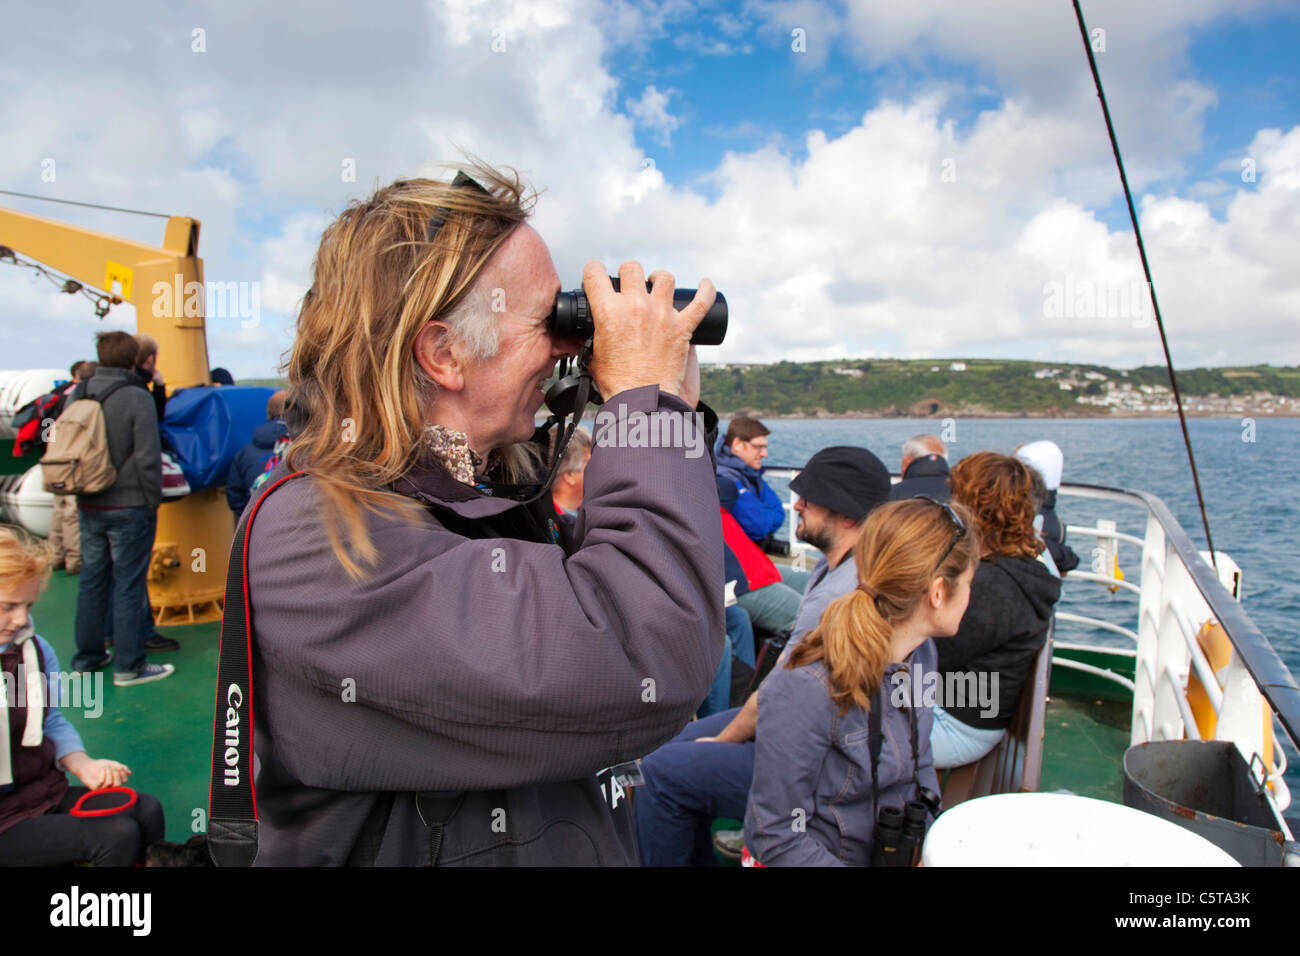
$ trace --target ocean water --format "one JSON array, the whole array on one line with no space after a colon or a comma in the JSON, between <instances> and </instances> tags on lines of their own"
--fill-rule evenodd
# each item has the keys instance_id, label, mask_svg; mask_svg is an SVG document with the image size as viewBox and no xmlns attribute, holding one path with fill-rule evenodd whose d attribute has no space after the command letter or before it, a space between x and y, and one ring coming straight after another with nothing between
<instances>
[{"instance_id":1,"label":"ocean water","mask_svg":"<svg viewBox=\"0 0 1300 956\"><path fill-rule=\"evenodd\" d=\"M1243 571L1243 606L1292 672L1300 680L1300 419L1258 419L1254 420L1194 419L1188 423L1215 549L1230 555ZM957 419L951 424L950 463L982 449L1009 454L1021 443L1047 438L1061 446L1065 460L1064 480L1147 492L1162 498L1198 548L1205 549L1206 541L1181 431L1177 419ZM941 433L941 421L765 419L771 431L768 465L802 466L817 449L832 445L860 445L877 454L893 473L899 470L902 442L917 433ZM1098 617L1136 629L1137 596L1123 590L1113 595L1100 585L1080 580L1066 586L1059 608ZM1093 525L1098 517L1115 519L1120 530L1143 537L1146 510L1062 496L1057 511L1066 524ZM1121 636L1058 621L1057 639L1132 646ZM1141 549L1121 543L1119 565L1137 577ZM1300 806L1300 762L1290 747L1287 780ZM1088 564L1095 539L1074 536L1068 541ZM785 481L772 480L773 487L785 498Z\"/></svg>"}]
</instances>

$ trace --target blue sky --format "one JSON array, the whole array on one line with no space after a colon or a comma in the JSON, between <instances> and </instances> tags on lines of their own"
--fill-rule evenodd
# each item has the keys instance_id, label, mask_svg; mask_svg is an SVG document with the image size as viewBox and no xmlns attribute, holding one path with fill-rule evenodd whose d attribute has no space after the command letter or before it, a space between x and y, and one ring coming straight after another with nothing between
<instances>
[{"instance_id":1,"label":"blue sky","mask_svg":"<svg viewBox=\"0 0 1300 956\"><path fill-rule=\"evenodd\" d=\"M751 150L770 143L799 159L806 155L804 136L813 127L840 136L882 99L906 99L922 88L942 87L951 91L943 114L965 132L981 112L998 108L1004 97L1018 92L1000 84L994 71L954 56L914 49L907 57L872 66L853 55L839 39L811 40L826 45L826 65L813 68L791 49L791 37L783 31L737 37L718 31L718 48L683 57L683 38L699 35L685 27L656 39L642 57L610 56L608 66L625 91L652 86L670 92L667 110L681 121L666 141L656 130L638 124L635 142L672 182L686 185L714 199L718 191L708 178L728 150ZM1238 178L1238 171L1221 170L1222 156L1243 153L1259 128L1291 128L1300 122L1300 10L1281 7L1244 20L1226 13L1206 25L1190 29L1180 73L1213 88L1218 101L1205 112L1204 150L1187 156L1184 174L1163 178L1158 185L1168 192L1198 180ZM1120 196L1096 210L1112 228L1128 228L1129 216ZM1062 66L1084 75L1088 68L1081 40L1075 34L1077 58ZM1096 136L1105 141L1106 132L1099 104L1093 103ZM717 17L731 17L738 5L712 4ZM1061 4L1063 17L1072 33L1078 29L1068 4ZM1107 82L1105 54L1098 61L1104 86Z\"/></svg>"}]
</instances>

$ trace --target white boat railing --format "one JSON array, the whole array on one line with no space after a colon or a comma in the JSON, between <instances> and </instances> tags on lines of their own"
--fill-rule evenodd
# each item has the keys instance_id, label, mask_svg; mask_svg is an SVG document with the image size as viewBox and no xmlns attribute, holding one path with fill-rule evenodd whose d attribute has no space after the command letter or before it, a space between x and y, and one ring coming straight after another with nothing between
<instances>
[{"instance_id":1,"label":"white boat railing","mask_svg":"<svg viewBox=\"0 0 1300 956\"><path fill-rule=\"evenodd\" d=\"M1109 652L1136 656L1134 681L1096 666L1058 656L1052 663L1109 678L1133 692L1130 744L1173 739L1202 739L1201 729L1188 695L1189 677L1195 673L1213 715L1200 713L1201 723L1213 726L1213 739L1234 741L1280 817L1292 800L1285 779L1287 760L1281 737L1300 745L1300 686L1239 603L1242 577L1239 567L1224 552L1216 552L1218 572L1198 550L1161 499L1144 492L1078 484L1063 484L1058 494L1142 508L1147 514L1143 537L1121 532L1113 520L1100 520L1095 527L1068 525L1067 534L1095 538L1091 567L1069 572L1063 580L1073 586L1085 583L1138 594L1137 630L1092 616L1058 610L1055 618L1123 636L1131 649L1098 648ZM1207 621L1218 622L1233 647L1228 660L1216 670L1197 637ZM787 532L794 567L810 567L818 552L794 537L797 520L790 498ZM1118 550L1121 542L1142 549L1136 580L1116 577ZM798 468L765 468L763 474L790 479L798 474ZM1092 647L1056 642L1061 649Z\"/></svg>"},{"instance_id":2,"label":"white boat railing","mask_svg":"<svg viewBox=\"0 0 1300 956\"><path fill-rule=\"evenodd\" d=\"M1070 534L1092 536L1107 546L1094 551L1094 571L1066 574L1066 583L1087 581L1137 592L1139 599L1136 633L1099 620L1058 611L1058 617L1130 636L1136 653L1130 744L1157 740L1202 739L1201 725L1212 728L1212 739L1233 741L1280 812L1288 807L1292 798L1284 778L1288 763L1275 726L1295 740L1300 720L1300 687L1239 603L1242 575L1237 565L1223 552L1216 553L1218 572L1208 563L1208 555L1194 549L1186 533L1159 498L1145 493L1082 485L1063 485L1059 494L1137 506L1147 511L1145 535L1141 539L1117 532L1111 522L1099 522L1096 528L1069 526ZM1097 550L1110 567L1120 541L1142 547L1138 581L1117 581L1097 572ZM1216 670L1197 636L1209 621L1218 622L1233 647L1228 659ZM1195 713L1187 691L1194 673L1212 713Z\"/></svg>"}]
</instances>

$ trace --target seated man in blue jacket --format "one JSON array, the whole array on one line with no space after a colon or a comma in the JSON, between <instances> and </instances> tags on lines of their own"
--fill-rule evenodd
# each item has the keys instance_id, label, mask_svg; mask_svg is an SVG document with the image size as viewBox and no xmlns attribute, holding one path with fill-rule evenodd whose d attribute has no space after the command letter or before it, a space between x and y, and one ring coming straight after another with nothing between
<instances>
[{"instance_id":1,"label":"seated man in blue jacket","mask_svg":"<svg viewBox=\"0 0 1300 956\"><path fill-rule=\"evenodd\" d=\"M252 441L241 448L232 461L226 480L226 494L228 503L238 520L248 502L253 483L264 470L278 440L286 435L287 427L283 419L286 391L275 391L268 401L267 410L268 420L254 429Z\"/></svg>"},{"instance_id":2,"label":"seated man in blue jacket","mask_svg":"<svg viewBox=\"0 0 1300 956\"><path fill-rule=\"evenodd\" d=\"M779 498L761 477L762 462L768 452L768 430L757 418L737 417L732 419L717 449L716 462L718 479L725 479L737 489L734 498L730 496L722 504L733 516L751 540L761 543L777 531L785 519L784 509Z\"/></svg>"}]
</instances>

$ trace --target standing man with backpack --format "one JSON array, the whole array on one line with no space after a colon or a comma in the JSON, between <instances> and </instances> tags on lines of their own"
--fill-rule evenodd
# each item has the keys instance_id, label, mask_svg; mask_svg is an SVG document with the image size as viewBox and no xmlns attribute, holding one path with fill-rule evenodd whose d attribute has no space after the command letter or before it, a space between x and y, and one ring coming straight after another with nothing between
<instances>
[{"instance_id":1,"label":"standing man with backpack","mask_svg":"<svg viewBox=\"0 0 1300 956\"><path fill-rule=\"evenodd\" d=\"M48 541L54 553L52 567L65 567L69 575L79 575L82 559L78 515L75 496L55 495L50 531ZM78 361L71 366L72 381L60 389L64 402L57 408L60 412L78 385L89 380L95 370L95 363L87 361Z\"/></svg>"},{"instance_id":2,"label":"standing man with backpack","mask_svg":"<svg viewBox=\"0 0 1300 956\"><path fill-rule=\"evenodd\" d=\"M83 558L75 626L77 653L72 664L75 670L92 671L105 667L114 658L105 648L104 622L110 591L113 597L114 635L117 663L114 685L127 686L164 679L175 671L173 665L153 665L146 660L145 640L151 628L142 611L146 600L146 580L156 526L157 510L162 500L161 447L153 398L138 386L134 368L139 346L127 332L110 332L97 335L99 365L93 378L71 398L94 400L100 404L108 460L116 474L110 486L92 493L77 492ZM78 409L71 421L88 420L93 431L93 409L88 417ZM65 418L75 411L71 404L56 427L63 430Z\"/></svg>"}]
</instances>

